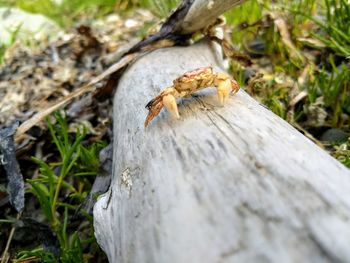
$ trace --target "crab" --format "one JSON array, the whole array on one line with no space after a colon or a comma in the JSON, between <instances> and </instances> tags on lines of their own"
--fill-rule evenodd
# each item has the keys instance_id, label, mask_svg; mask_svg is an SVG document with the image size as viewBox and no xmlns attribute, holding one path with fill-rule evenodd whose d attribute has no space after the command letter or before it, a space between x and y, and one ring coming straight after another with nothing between
<instances>
[{"instance_id":1,"label":"crab","mask_svg":"<svg viewBox=\"0 0 350 263\"><path fill-rule=\"evenodd\" d=\"M195 69L187 72L173 81L173 85L162 90L159 95L150 101L146 106L149 111L144 124L146 128L150 122L157 116L163 107L164 107L177 118L179 118L179 114L176 101L177 98L187 97L197 91L208 87L215 86L217 89L218 98L221 105L223 105L232 90L235 94L240 88L238 83L224 72L214 73L212 67L208 66Z\"/></svg>"}]
</instances>

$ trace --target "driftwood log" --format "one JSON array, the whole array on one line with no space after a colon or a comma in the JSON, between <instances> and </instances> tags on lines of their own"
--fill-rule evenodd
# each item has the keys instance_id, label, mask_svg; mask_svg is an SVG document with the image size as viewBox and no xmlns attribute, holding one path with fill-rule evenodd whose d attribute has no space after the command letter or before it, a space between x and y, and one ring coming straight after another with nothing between
<instances>
[{"instance_id":1,"label":"driftwood log","mask_svg":"<svg viewBox=\"0 0 350 263\"><path fill-rule=\"evenodd\" d=\"M211 24L215 22L216 18L234 6L238 5L248 0L198 0L196 1L186 1L192 3L188 11L182 20L177 23L174 30L175 33L184 34L190 34L198 31L202 29L206 26Z\"/></svg>"},{"instance_id":2,"label":"driftwood log","mask_svg":"<svg viewBox=\"0 0 350 263\"><path fill-rule=\"evenodd\" d=\"M126 70L119 83L114 100L114 141L113 174L110 190L99 199L94 208L94 223L97 240L108 256L110 262L141 262L160 263L205 262L350 262L350 172L338 162L283 120L259 104L242 90L231 96L224 107L219 106L215 90L211 88L203 90L191 98L179 101L180 120L173 119L165 109L145 130L143 125L147 112L144 107L149 100L158 94L161 89L170 85L174 79L186 71L199 67L212 65L216 71L221 71L221 57L210 42L202 41L192 46L161 49L145 55Z\"/></svg>"},{"instance_id":3,"label":"driftwood log","mask_svg":"<svg viewBox=\"0 0 350 263\"><path fill-rule=\"evenodd\" d=\"M181 4L178 7L166 20L158 32L134 45L127 53L133 53L150 44L161 40L168 39L176 40L181 43L190 38L192 34L200 31L215 23L216 19L225 12L235 6L248 0L182 0Z\"/></svg>"}]
</instances>

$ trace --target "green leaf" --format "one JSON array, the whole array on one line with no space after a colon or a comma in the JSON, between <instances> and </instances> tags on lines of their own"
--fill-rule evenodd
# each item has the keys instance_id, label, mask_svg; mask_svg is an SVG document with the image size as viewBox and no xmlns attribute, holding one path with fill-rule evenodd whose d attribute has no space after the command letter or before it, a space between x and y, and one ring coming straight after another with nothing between
<instances>
[{"instance_id":1,"label":"green leaf","mask_svg":"<svg viewBox=\"0 0 350 263\"><path fill-rule=\"evenodd\" d=\"M32 189L30 190L38 199L42 209L48 221L52 222L53 216L51 210L51 204L49 195L49 191L45 185L34 180L27 180L28 182L32 187Z\"/></svg>"},{"instance_id":2,"label":"green leaf","mask_svg":"<svg viewBox=\"0 0 350 263\"><path fill-rule=\"evenodd\" d=\"M39 248L34 248L36 249L22 251L17 254L17 257L15 261L14 262L16 263L23 262L28 258L36 257L42 260L40 261L43 262L57 263L57 261L54 255L51 253L45 250L41 247Z\"/></svg>"}]
</instances>

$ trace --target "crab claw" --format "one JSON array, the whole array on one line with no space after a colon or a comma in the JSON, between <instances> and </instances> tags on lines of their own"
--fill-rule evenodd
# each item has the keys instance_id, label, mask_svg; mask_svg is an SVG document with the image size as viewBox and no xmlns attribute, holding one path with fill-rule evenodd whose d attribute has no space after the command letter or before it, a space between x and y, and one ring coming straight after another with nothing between
<instances>
[{"instance_id":1,"label":"crab claw","mask_svg":"<svg viewBox=\"0 0 350 263\"><path fill-rule=\"evenodd\" d=\"M144 123L145 127L152 121L154 117L158 115L162 108L164 107L172 114L178 118L179 118L179 115L175 96L176 92L173 87L169 87L162 91L161 94L156 97L147 104L146 107L149 111L149 112Z\"/></svg>"},{"instance_id":2,"label":"crab claw","mask_svg":"<svg viewBox=\"0 0 350 263\"><path fill-rule=\"evenodd\" d=\"M179 115L179 114L175 97L171 94L170 94L163 96L163 104L166 109L173 115L177 118L181 117Z\"/></svg>"},{"instance_id":3,"label":"crab claw","mask_svg":"<svg viewBox=\"0 0 350 263\"><path fill-rule=\"evenodd\" d=\"M146 107L149 111L145 121L144 123L144 127L147 127L149 123L153 120L155 116L157 116L163 107L163 101L161 96L157 96L157 97L149 102L146 106Z\"/></svg>"},{"instance_id":4,"label":"crab claw","mask_svg":"<svg viewBox=\"0 0 350 263\"><path fill-rule=\"evenodd\" d=\"M224 73L218 73L216 77L216 82L218 98L221 105L223 106L230 92L232 91L235 93L239 90L239 86L237 82Z\"/></svg>"},{"instance_id":5,"label":"crab claw","mask_svg":"<svg viewBox=\"0 0 350 263\"><path fill-rule=\"evenodd\" d=\"M227 80L219 81L217 89L218 98L221 105L225 105L224 104L226 100L229 95L229 94L232 90L231 83L230 79L225 79Z\"/></svg>"}]
</instances>

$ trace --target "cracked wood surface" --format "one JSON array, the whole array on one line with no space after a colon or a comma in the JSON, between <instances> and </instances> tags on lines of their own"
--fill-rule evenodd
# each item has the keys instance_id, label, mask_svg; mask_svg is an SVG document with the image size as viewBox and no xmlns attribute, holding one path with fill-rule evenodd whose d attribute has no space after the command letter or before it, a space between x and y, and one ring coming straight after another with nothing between
<instances>
[{"instance_id":1,"label":"cracked wood surface","mask_svg":"<svg viewBox=\"0 0 350 263\"><path fill-rule=\"evenodd\" d=\"M216 56L211 44L204 41L193 46L162 49L145 55L127 69L120 81L114 100L114 143L113 176L110 190L97 201L94 210L94 223L97 240L107 254L110 262L190 263L242 262L350 262L350 172L338 162L284 121L259 104L242 90L229 98L225 107L219 107L214 88L202 90L193 97L179 101L180 120L172 119L164 109L145 131L143 125L147 112L144 105L175 78L187 71L199 67L212 65L216 71L220 71L220 58Z\"/></svg>"}]
</instances>

